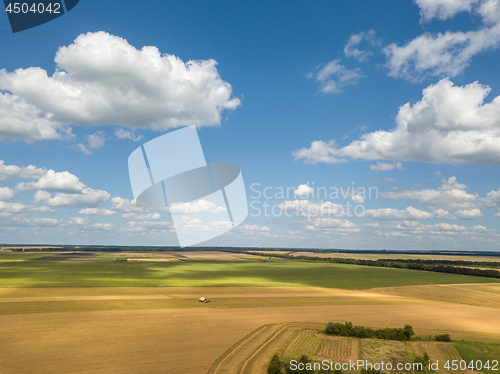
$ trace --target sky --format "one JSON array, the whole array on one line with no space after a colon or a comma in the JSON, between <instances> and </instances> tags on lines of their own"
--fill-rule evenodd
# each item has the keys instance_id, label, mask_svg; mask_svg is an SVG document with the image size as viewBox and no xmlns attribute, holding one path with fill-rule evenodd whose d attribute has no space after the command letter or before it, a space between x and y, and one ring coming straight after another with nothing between
<instances>
[{"instance_id":1,"label":"sky","mask_svg":"<svg viewBox=\"0 0 500 374\"><path fill-rule=\"evenodd\" d=\"M166 133L195 124L207 162L236 164L241 170L247 194L248 218L235 229L198 245L216 246L354 249L406 249L499 250L500 233L500 0L398 0L376 1L341 0L293 1L107 1L83 0L70 12L48 23L12 34L6 13L0 13L0 197L0 244L58 244L168 246L179 245L169 208L155 213L136 206L129 177L128 156L141 145ZM176 209L193 232L214 231L207 217L225 210L203 199Z\"/></svg>"}]
</instances>

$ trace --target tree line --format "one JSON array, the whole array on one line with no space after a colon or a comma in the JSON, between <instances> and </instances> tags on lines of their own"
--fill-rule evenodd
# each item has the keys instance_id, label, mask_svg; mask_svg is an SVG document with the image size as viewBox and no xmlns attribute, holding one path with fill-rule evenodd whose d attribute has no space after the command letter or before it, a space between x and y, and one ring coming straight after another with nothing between
<instances>
[{"instance_id":1,"label":"tree line","mask_svg":"<svg viewBox=\"0 0 500 374\"><path fill-rule=\"evenodd\" d=\"M443 260L402 260L380 259L376 260L345 258L330 258L307 256L295 256L287 254L265 253L261 253L243 252L245 253L273 258L280 258L292 260L346 264L367 266L382 267L417 270L456 274L494 278L500 278L500 272L492 269L482 269L465 267L461 267L442 264ZM491 268L499 265L495 262L484 262L484 264L488 264ZM478 266L476 262L461 261L471 266Z\"/></svg>"},{"instance_id":2,"label":"tree line","mask_svg":"<svg viewBox=\"0 0 500 374\"><path fill-rule=\"evenodd\" d=\"M355 326L350 322L346 322L345 324L329 322L326 326L325 333L329 335L333 335L349 337L364 338L373 338L387 340L407 341L415 334L411 325L406 325L402 328L388 328L375 330L370 328L366 328L362 326Z\"/></svg>"}]
</instances>

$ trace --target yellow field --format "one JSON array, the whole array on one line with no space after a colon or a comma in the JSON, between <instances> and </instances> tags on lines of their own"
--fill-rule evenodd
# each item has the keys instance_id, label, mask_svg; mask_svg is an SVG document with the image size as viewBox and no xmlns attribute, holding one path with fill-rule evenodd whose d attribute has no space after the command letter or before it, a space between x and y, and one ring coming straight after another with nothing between
<instances>
[{"instance_id":1,"label":"yellow field","mask_svg":"<svg viewBox=\"0 0 500 374\"><path fill-rule=\"evenodd\" d=\"M500 262L500 256L478 256L456 255L438 255L416 254L404 254L382 253L332 253L310 252L305 251L303 252L288 252L270 251L264 253L289 254L296 256L306 256L328 258L326 257L337 258L347 258L371 260L384 259L410 259L433 260L465 261L482 262Z\"/></svg>"},{"instance_id":2,"label":"yellow field","mask_svg":"<svg viewBox=\"0 0 500 374\"><path fill-rule=\"evenodd\" d=\"M66 312L47 313L42 310L32 314L0 315L0 374L31 373L35 365L38 373L180 373L206 373L214 361L237 342L259 327L270 324L298 322L316 322L322 326L329 321L340 322L351 321L355 324L376 328L395 327L411 324L418 334L428 331L446 331L454 338L468 334L482 340L484 336L500 341L500 309L424 301L417 304L402 298L406 304L373 305L374 298L364 297L361 305L296 306L219 308L217 298L208 304L199 303L194 299L183 300L192 303L190 307L166 309ZM178 288L174 289L150 288L149 292L168 296L178 294L191 295L203 295L200 288L194 289ZM279 298L297 301L299 289L267 289L272 294L288 293L295 296ZM230 289L218 288L219 292L229 293L246 292L257 294L263 292L255 289L235 288ZM80 294L96 292L109 295L110 289L98 288L94 289L76 289ZM122 291L122 295L144 294L146 290L130 288ZM285 330L276 335L277 343L290 338ZM262 364L262 354L256 354L252 365ZM255 303L269 301L275 298L254 298L249 300ZM25 296L35 290L23 289L18 291ZM52 289L52 296L59 294L65 289ZM317 294L318 289L306 290L299 290ZM10 289L9 298L17 290ZM277 345L268 345L271 352ZM173 300L159 300L156 302L168 302ZM35 306L45 303L31 302ZM58 301L46 302L57 305ZM114 300L119 303L128 300ZM231 299L238 303L241 299Z\"/></svg>"},{"instance_id":3,"label":"yellow field","mask_svg":"<svg viewBox=\"0 0 500 374\"><path fill-rule=\"evenodd\" d=\"M444 285L440 285L426 285L414 286L392 287L373 289L371 291L380 294L431 300L469 305L481 306L500 309L500 284L466 284Z\"/></svg>"}]
</instances>

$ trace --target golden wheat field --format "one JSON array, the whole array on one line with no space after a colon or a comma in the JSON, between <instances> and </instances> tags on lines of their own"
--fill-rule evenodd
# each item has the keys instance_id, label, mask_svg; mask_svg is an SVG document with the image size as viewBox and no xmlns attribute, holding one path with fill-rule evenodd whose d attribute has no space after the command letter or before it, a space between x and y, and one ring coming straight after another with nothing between
<instances>
[{"instance_id":1,"label":"golden wheat field","mask_svg":"<svg viewBox=\"0 0 500 374\"><path fill-rule=\"evenodd\" d=\"M453 339L500 343L500 283L464 284L460 280L479 281L472 277L429 274L432 279L450 284L429 284L371 288L371 284L382 281L386 284L400 284L402 274L409 274L411 280L431 282L420 273L382 269L380 279L375 279L379 269L348 265L320 267L294 262L292 271L284 261L270 263L248 262L244 255L234 259L232 254L209 267L213 253L180 253L156 254L98 255L87 261L73 262L57 257L39 259L44 254L12 255L3 265L3 279L10 284L25 284L29 286L0 288L0 374L107 373L185 373L189 374L220 373L265 373L271 356L277 353L293 356L303 352L317 359L345 360L358 358L365 343L355 339L326 337L317 333L328 322L350 322L372 328L401 327L410 323L418 335L424 336L448 332ZM185 279L196 286L154 287L145 282L143 287L129 286L141 276L160 283L164 274ZM80 282L80 273L87 283L100 286L59 286L62 281L51 272L52 266L56 269L80 269L78 273L65 272L76 285ZM203 277L216 278L220 273L234 278L221 279L220 283L228 286L203 287ZM252 275L228 271L237 265L249 263ZM126 259L175 259L167 262L126 262ZM287 276L287 282L272 277L274 271ZM55 286L37 287L36 278ZM124 287L107 287L117 280L123 281ZM203 296L210 299L210 303L200 303L197 299ZM356 282L356 289L345 279L349 276ZM313 286L307 286L308 280L314 280ZM27 265L30 272L22 273ZM31 259L23 265L24 258Z\"/></svg>"}]
</instances>

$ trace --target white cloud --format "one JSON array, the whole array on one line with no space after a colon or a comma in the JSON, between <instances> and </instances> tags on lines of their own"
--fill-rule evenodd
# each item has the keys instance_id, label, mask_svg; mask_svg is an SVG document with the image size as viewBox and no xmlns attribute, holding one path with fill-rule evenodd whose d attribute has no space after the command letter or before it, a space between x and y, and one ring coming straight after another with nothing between
<instances>
[{"instance_id":1,"label":"white cloud","mask_svg":"<svg viewBox=\"0 0 500 374\"><path fill-rule=\"evenodd\" d=\"M78 177L66 171L62 172L56 172L53 170L48 170L46 174L41 177L37 182L20 183L14 187L18 190L32 190L37 189L55 192L74 193L79 193L87 187L82 183L80 181Z\"/></svg>"},{"instance_id":2,"label":"white cloud","mask_svg":"<svg viewBox=\"0 0 500 374\"><path fill-rule=\"evenodd\" d=\"M379 193L381 197L391 199L411 199L418 200L423 203L429 203L433 207L447 210L464 209L476 209L480 203L479 195L475 194L469 194L466 190L466 186L457 182L455 177L451 177L447 180L443 179L442 184L438 189L428 189L412 190L388 192Z\"/></svg>"},{"instance_id":3,"label":"white cloud","mask_svg":"<svg viewBox=\"0 0 500 374\"><path fill-rule=\"evenodd\" d=\"M494 230L488 229L481 225L471 226L471 227L454 224L443 223L439 223L431 225L424 225L418 222L402 221L404 222L394 222L384 225L384 228L388 230L398 230L396 232L386 231L387 232L378 231L376 234L386 236L399 236L396 233L399 231L405 233L400 236L419 235L425 234L428 235L438 235L436 236L427 236L431 239L444 240L442 241L452 240L452 237L458 237L463 238L470 237L469 240L476 241L478 237L470 235L489 236L498 236Z\"/></svg>"},{"instance_id":4,"label":"white cloud","mask_svg":"<svg viewBox=\"0 0 500 374\"><path fill-rule=\"evenodd\" d=\"M387 64L390 70L388 75L397 78L402 78L414 82L419 82L429 75L434 76L457 76L468 66L472 56L498 46L500 42L500 24L488 28L484 28L476 31L462 32L447 32L443 34L439 33L435 35L427 33L419 36L401 47L393 43L383 49L387 59Z\"/></svg>"},{"instance_id":5,"label":"white cloud","mask_svg":"<svg viewBox=\"0 0 500 374\"><path fill-rule=\"evenodd\" d=\"M73 148L80 150L83 153L87 155L91 155L94 153L88 149L87 148L84 144L80 143L78 143L78 144L72 147Z\"/></svg>"},{"instance_id":6,"label":"white cloud","mask_svg":"<svg viewBox=\"0 0 500 374\"><path fill-rule=\"evenodd\" d=\"M91 208L86 208L79 211L79 214L86 215L94 215L105 216L114 215L118 212L111 210L107 209Z\"/></svg>"},{"instance_id":7,"label":"white cloud","mask_svg":"<svg viewBox=\"0 0 500 374\"><path fill-rule=\"evenodd\" d=\"M226 207L218 206L217 204L201 199L196 202L192 203L179 203L171 204L169 209L171 213L178 214L197 214L201 213L212 214L220 214L227 213Z\"/></svg>"},{"instance_id":8,"label":"white cloud","mask_svg":"<svg viewBox=\"0 0 500 374\"><path fill-rule=\"evenodd\" d=\"M106 138L106 135L104 131L98 131L93 134L89 135L86 136L86 137L89 147L93 149L96 149L104 146Z\"/></svg>"},{"instance_id":9,"label":"white cloud","mask_svg":"<svg viewBox=\"0 0 500 374\"><path fill-rule=\"evenodd\" d=\"M252 225L241 225L237 227L238 230L249 231L263 231L267 232L270 231L270 228L266 226Z\"/></svg>"},{"instance_id":10,"label":"white cloud","mask_svg":"<svg viewBox=\"0 0 500 374\"><path fill-rule=\"evenodd\" d=\"M294 196L298 196L305 197L311 194L313 194L314 191L313 188L305 184L302 184L297 187L294 192Z\"/></svg>"},{"instance_id":11,"label":"white cloud","mask_svg":"<svg viewBox=\"0 0 500 374\"><path fill-rule=\"evenodd\" d=\"M456 220L473 220L484 216L479 209L475 208L476 209L460 210L456 211L455 213L451 214L447 211L440 209L433 211L434 214L437 219Z\"/></svg>"},{"instance_id":12,"label":"white cloud","mask_svg":"<svg viewBox=\"0 0 500 374\"><path fill-rule=\"evenodd\" d=\"M359 194L354 196L351 199L354 203L359 204L363 204L365 201L363 195Z\"/></svg>"},{"instance_id":13,"label":"white cloud","mask_svg":"<svg viewBox=\"0 0 500 374\"><path fill-rule=\"evenodd\" d=\"M405 170L405 169L400 162L394 163L377 162L377 164L374 164L370 165L370 170L377 171L388 171L392 170L396 168L400 170Z\"/></svg>"},{"instance_id":14,"label":"white cloud","mask_svg":"<svg viewBox=\"0 0 500 374\"><path fill-rule=\"evenodd\" d=\"M417 200L423 203L428 203L432 209L437 209L434 211L436 218L445 219L475 219L482 216L480 209L489 209L500 210L500 189L489 191L483 198L476 194L471 194L466 191L467 186L456 181L456 177L451 177L442 181L442 185L436 189L424 189L384 192L379 193L381 197L389 199L408 199ZM451 214L446 210L457 210L455 213Z\"/></svg>"},{"instance_id":15,"label":"white cloud","mask_svg":"<svg viewBox=\"0 0 500 374\"><path fill-rule=\"evenodd\" d=\"M37 168L32 165L25 167L21 167L14 165L5 165L4 160L0 160L0 180L4 180L13 178L30 179L36 179L41 177L47 173L47 169Z\"/></svg>"},{"instance_id":16,"label":"white cloud","mask_svg":"<svg viewBox=\"0 0 500 374\"><path fill-rule=\"evenodd\" d=\"M429 76L455 76L461 73L468 65L473 56L492 48L497 48L500 44L500 0L415 0L421 9L421 21L428 21L434 18L438 18L442 20L453 17L456 13L464 11L475 12L481 16L484 25L476 30L465 32L455 32L449 31L435 34L425 33L419 36L402 46L392 43L383 50L386 56L389 69L389 76L406 79L413 82L418 82Z\"/></svg>"},{"instance_id":17,"label":"white cloud","mask_svg":"<svg viewBox=\"0 0 500 374\"><path fill-rule=\"evenodd\" d=\"M48 207L43 207L32 205L25 205L20 203L16 203L0 201L0 212L11 214L15 214L31 212L55 212Z\"/></svg>"},{"instance_id":18,"label":"white cloud","mask_svg":"<svg viewBox=\"0 0 500 374\"><path fill-rule=\"evenodd\" d=\"M13 226L36 227L54 227L58 226L62 222L56 219L50 218L29 218L18 216L16 216L11 218L9 222L9 226Z\"/></svg>"},{"instance_id":19,"label":"white cloud","mask_svg":"<svg viewBox=\"0 0 500 374\"><path fill-rule=\"evenodd\" d=\"M133 212L140 213L145 211L141 208L136 205L136 201L134 200L130 201L130 200L119 197L115 197L111 199L112 205L112 210L118 212L123 212L127 213L129 212Z\"/></svg>"},{"instance_id":20,"label":"white cloud","mask_svg":"<svg viewBox=\"0 0 500 374\"><path fill-rule=\"evenodd\" d=\"M359 73L360 69L348 69L343 65L339 64L340 60L336 59L328 63L315 73L311 72L307 74L307 78L314 79L320 84L320 92L324 94L336 94L342 92L342 88L348 85L353 85L357 84L362 75Z\"/></svg>"},{"instance_id":21,"label":"white cloud","mask_svg":"<svg viewBox=\"0 0 500 374\"><path fill-rule=\"evenodd\" d=\"M434 214L419 210L419 209L410 206L403 210L399 210L390 208L378 209L367 210L365 214L367 218L371 218L377 220L415 220L430 219L434 218Z\"/></svg>"},{"instance_id":22,"label":"white cloud","mask_svg":"<svg viewBox=\"0 0 500 374\"><path fill-rule=\"evenodd\" d=\"M295 159L305 159L306 163L314 164L319 162L332 163L344 162L350 159L406 161L459 164L500 164L500 95L491 102L484 104L484 99L491 89L476 82L462 87L457 87L448 79L442 79L437 83L424 89L422 100L412 105L408 103L400 107L396 120L397 126L389 131L380 130L362 135L361 140L357 140L342 148L338 148L335 142L313 141L310 148L304 148L294 152Z\"/></svg>"},{"instance_id":23,"label":"white cloud","mask_svg":"<svg viewBox=\"0 0 500 374\"><path fill-rule=\"evenodd\" d=\"M135 142L139 141L144 137L141 135L136 135L131 131L120 128L121 129L116 130L115 132L115 136L119 139L127 139L132 140Z\"/></svg>"},{"instance_id":24,"label":"white cloud","mask_svg":"<svg viewBox=\"0 0 500 374\"><path fill-rule=\"evenodd\" d=\"M376 46L380 45L380 41L376 38L374 29L367 32L363 32L356 34L352 34L344 48L344 53L346 57L352 57L356 59L360 62L366 62L370 59L373 54L373 51L363 51L358 48L359 44L364 40L368 42L372 46L376 45Z\"/></svg>"},{"instance_id":25,"label":"white cloud","mask_svg":"<svg viewBox=\"0 0 500 374\"><path fill-rule=\"evenodd\" d=\"M318 218L313 221L313 226L316 228L339 229L346 229L350 231L356 232L360 231L356 224L351 222L347 220L327 218Z\"/></svg>"},{"instance_id":26,"label":"white cloud","mask_svg":"<svg viewBox=\"0 0 500 374\"><path fill-rule=\"evenodd\" d=\"M132 213L124 213L122 216L122 218L138 220L157 220L161 219L161 215L158 213L151 213L140 215L142 214Z\"/></svg>"},{"instance_id":27,"label":"white cloud","mask_svg":"<svg viewBox=\"0 0 500 374\"><path fill-rule=\"evenodd\" d=\"M110 194L105 191L99 190L94 190L90 188L85 188L87 189L83 189L81 194L70 194L62 193L58 192L54 197L44 200L44 204L51 207L95 207L103 204L111 198Z\"/></svg>"},{"instance_id":28,"label":"white cloud","mask_svg":"<svg viewBox=\"0 0 500 374\"><path fill-rule=\"evenodd\" d=\"M15 140L23 140L27 142L33 142L41 140L58 139L62 139L67 132L63 128L63 124L55 120L53 114L45 112L33 105L28 103L25 99L19 96L0 92L0 140L4 139ZM0 83L0 90L4 87Z\"/></svg>"},{"instance_id":29,"label":"white cloud","mask_svg":"<svg viewBox=\"0 0 500 374\"><path fill-rule=\"evenodd\" d=\"M342 205L333 203L329 201L325 201L297 200L287 200L279 205L280 210L285 212L290 213L295 216L309 217L326 216L335 215L333 216L340 217L346 213Z\"/></svg>"},{"instance_id":30,"label":"white cloud","mask_svg":"<svg viewBox=\"0 0 500 374\"><path fill-rule=\"evenodd\" d=\"M7 201L12 200L15 196L17 192L14 190L8 187L0 187L0 201Z\"/></svg>"},{"instance_id":31,"label":"white cloud","mask_svg":"<svg viewBox=\"0 0 500 374\"><path fill-rule=\"evenodd\" d=\"M240 99L231 98L232 89L230 84L222 80L216 68L217 62L213 60L193 60L186 62L173 55L163 54L155 47L147 46L139 50L129 44L125 39L102 32L89 33L78 36L71 45L60 47L55 56L56 70L51 77L40 67L19 69L9 73L5 69L0 71L0 90L9 91L0 101L0 137L12 139L23 139L29 141L60 138L57 129L68 123L79 125L100 125L117 124L130 127L148 127L161 130L187 125L209 126L220 125L223 110L232 110L240 105Z\"/></svg>"},{"instance_id":32,"label":"white cloud","mask_svg":"<svg viewBox=\"0 0 500 374\"><path fill-rule=\"evenodd\" d=\"M455 14L464 11L471 12L473 6L482 0L414 0L416 4L420 7L420 14L424 21L428 21L434 18L437 18L441 20L444 20L448 18L452 18Z\"/></svg>"},{"instance_id":33,"label":"white cloud","mask_svg":"<svg viewBox=\"0 0 500 374\"><path fill-rule=\"evenodd\" d=\"M35 194L31 202L34 204L38 204L43 201L46 200L51 197L51 195L50 193L46 191L38 190Z\"/></svg>"},{"instance_id":34,"label":"white cloud","mask_svg":"<svg viewBox=\"0 0 500 374\"><path fill-rule=\"evenodd\" d=\"M500 23L500 0L483 0L479 7L478 7L477 11L483 18L483 22L493 24Z\"/></svg>"}]
</instances>

